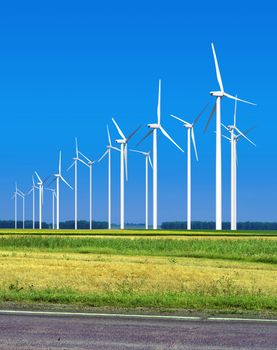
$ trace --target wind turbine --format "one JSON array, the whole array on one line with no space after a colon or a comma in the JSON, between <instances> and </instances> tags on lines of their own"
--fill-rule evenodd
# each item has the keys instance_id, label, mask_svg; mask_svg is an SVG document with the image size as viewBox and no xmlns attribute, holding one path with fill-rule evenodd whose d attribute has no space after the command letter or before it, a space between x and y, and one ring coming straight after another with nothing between
<instances>
[{"instance_id":1,"label":"wind turbine","mask_svg":"<svg viewBox=\"0 0 277 350\"><path fill-rule=\"evenodd\" d=\"M174 115L170 115L174 118L182 122L184 127L187 129L187 230L191 230L191 141L192 141L194 149L196 159L198 162L198 156L195 139L194 131L194 127L197 122L200 118L201 116L204 112L208 105L206 105L202 111L197 116L192 123L190 123Z\"/></svg>"},{"instance_id":2,"label":"wind turbine","mask_svg":"<svg viewBox=\"0 0 277 350\"><path fill-rule=\"evenodd\" d=\"M39 229L42 229L42 211L43 203L44 187L44 183L48 180L49 176L42 180L36 170L35 173L35 174L38 180L37 185L38 185L39 193Z\"/></svg>"},{"instance_id":3,"label":"wind turbine","mask_svg":"<svg viewBox=\"0 0 277 350\"><path fill-rule=\"evenodd\" d=\"M150 135L153 134L153 229L157 229L158 225L157 200L158 195L157 188L157 131L160 130L166 138L168 138L177 148L183 152L184 152L170 136L161 125L161 80L159 80L158 104L157 107L157 123L149 124L147 125L150 129L150 131L141 139L137 145L138 145L145 139Z\"/></svg>"},{"instance_id":4,"label":"wind turbine","mask_svg":"<svg viewBox=\"0 0 277 350\"><path fill-rule=\"evenodd\" d=\"M17 196L21 196L21 195L18 190L17 185L17 183L15 183L15 191L13 197L12 195L12 200L14 197L15 202L14 200L15 217L15 229L17 229Z\"/></svg>"},{"instance_id":5,"label":"wind turbine","mask_svg":"<svg viewBox=\"0 0 277 350\"><path fill-rule=\"evenodd\" d=\"M91 231L92 227L93 219L93 215L92 208L93 210L92 195L93 184L92 181L92 165L97 161L93 161L91 160L81 152L79 150L79 154L85 159L86 159L87 163L81 159L77 159L87 167L89 168L89 179L90 187L89 194L90 192L89 201L89 211L90 215L89 222L89 228Z\"/></svg>"},{"instance_id":6,"label":"wind turbine","mask_svg":"<svg viewBox=\"0 0 277 350\"><path fill-rule=\"evenodd\" d=\"M136 150L131 150L129 151L135 152L141 154L145 156L145 229L148 230L148 165L149 163L152 169L153 167L150 155L150 151L148 152L144 152Z\"/></svg>"},{"instance_id":7,"label":"wind turbine","mask_svg":"<svg viewBox=\"0 0 277 350\"><path fill-rule=\"evenodd\" d=\"M224 97L242 102L253 105L255 105L254 103L243 100L237 97L225 92L220 72L216 54L215 49L213 43L211 44L212 48L213 56L215 64L216 74L220 90L218 91L211 91L209 94L216 97L216 101L206 125L205 130L206 131L208 126L215 111L216 111L216 230L222 230L222 164L221 141L221 99Z\"/></svg>"},{"instance_id":8,"label":"wind turbine","mask_svg":"<svg viewBox=\"0 0 277 350\"><path fill-rule=\"evenodd\" d=\"M35 185L33 174L32 177L32 186L29 192L28 191L28 195L32 193L32 217L33 229L35 229L35 189L39 189L40 188Z\"/></svg>"},{"instance_id":9,"label":"wind turbine","mask_svg":"<svg viewBox=\"0 0 277 350\"><path fill-rule=\"evenodd\" d=\"M59 153L59 158L58 173L53 175L56 177L51 181L49 185L53 183L56 179L56 229L59 229L60 211L60 195L59 191L60 185L60 178L70 189L74 190L64 178L61 173L61 150Z\"/></svg>"},{"instance_id":10,"label":"wind turbine","mask_svg":"<svg viewBox=\"0 0 277 350\"><path fill-rule=\"evenodd\" d=\"M223 136L229 140L231 145L231 230L237 230L237 142L243 137L254 146L256 146L246 135L252 128L247 131L243 133L237 128L236 124L237 102L236 100L235 102L234 117L234 121L233 125L224 126L226 125L222 124L222 125L230 134L230 139L224 135Z\"/></svg>"},{"instance_id":11,"label":"wind turbine","mask_svg":"<svg viewBox=\"0 0 277 350\"><path fill-rule=\"evenodd\" d=\"M22 199L23 203L22 210L23 211L22 216L22 228L25 229L25 193L23 193L17 186L16 191L18 196L19 195Z\"/></svg>"},{"instance_id":12,"label":"wind turbine","mask_svg":"<svg viewBox=\"0 0 277 350\"><path fill-rule=\"evenodd\" d=\"M75 149L76 155L73 159L73 162L67 170L67 171L71 169L74 165L74 210L75 216L74 214L75 220L75 230L77 230L78 222L78 170L77 172L78 161L87 165L83 160L79 158L79 153L81 154L78 149L78 145L77 138L75 138Z\"/></svg>"},{"instance_id":13,"label":"wind turbine","mask_svg":"<svg viewBox=\"0 0 277 350\"><path fill-rule=\"evenodd\" d=\"M120 146L120 229L124 229L124 171L126 178L126 182L128 179L127 158L127 145L132 136L139 130L140 126L137 128L126 138L122 131L116 122L114 118L112 118L112 120L118 132L122 139L117 139L116 142L121 145ZM125 172L124 170L124 164L125 165Z\"/></svg>"},{"instance_id":14,"label":"wind turbine","mask_svg":"<svg viewBox=\"0 0 277 350\"><path fill-rule=\"evenodd\" d=\"M106 149L102 156L99 158L98 162L101 162L103 158L104 159L107 154L108 156L108 229L111 229L111 150L115 150L120 152L120 149L117 148L112 146L110 134L109 129L107 124L108 145L107 144Z\"/></svg>"}]
</instances>

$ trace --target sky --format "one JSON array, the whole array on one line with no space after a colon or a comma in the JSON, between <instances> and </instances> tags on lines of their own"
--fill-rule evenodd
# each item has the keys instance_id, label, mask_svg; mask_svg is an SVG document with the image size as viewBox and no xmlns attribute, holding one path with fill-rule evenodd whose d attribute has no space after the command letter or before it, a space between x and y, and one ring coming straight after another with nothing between
<instances>
[{"instance_id":1,"label":"sky","mask_svg":"<svg viewBox=\"0 0 277 350\"><path fill-rule=\"evenodd\" d=\"M2 2L0 6L0 93L1 143L0 220L13 219L14 207L12 197L16 181L23 192L30 191L34 170L43 178L58 171L58 151L62 151L62 175L73 185L74 178L72 169L67 172L74 155L74 138L78 138L80 150L93 160L99 159L107 144L106 125L110 126L112 141L119 137L111 121L112 116L127 135L140 125L141 129L130 141L129 148L134 148L147 131L147 123L156 122L158 80L162 79L162 125L185 152L181 152L162 135L158 134L158 221L186 221L186 131L170 114L192 121L208 102L209 106L195 127L199 163L192 156L192 220L215 221L215 120L213 119L206 133L203 131L214 102L208 92L218 89L211 47L211 41L215 46L225 91L256 103L256 107L238 103L237 125L242 131L255 127L248 135L257 147L242 139L238 145L238 221L277 221L277 165L276 108L277 86L276 4L272 1L257 3L250 1L215 2L159 1L79 1L18 1ZM144 223L144 159L139 154L129 153L129 179L126 185L125 222ZM93 215L95 220L107 220L107 158L95 165L93 175ZM222 139L223 175L223 221L230 221L230 143ZM87 168L79 166L79 219L89 219L89 173ZM119 154L112 154L112 222L119 223ZM62 184L60 220L74 220L73 191ZM232 123L234 104L232 100L222 99L222 121L226 124ZM51 193L46 193L42 219L51 221ZM151 136L138 147L143 151L150 151L152 146ZM31 195L26 200L26 217L31 219ZM152 221L152 181L150 181L150 221Z\"/></svg>"}]
</instances>

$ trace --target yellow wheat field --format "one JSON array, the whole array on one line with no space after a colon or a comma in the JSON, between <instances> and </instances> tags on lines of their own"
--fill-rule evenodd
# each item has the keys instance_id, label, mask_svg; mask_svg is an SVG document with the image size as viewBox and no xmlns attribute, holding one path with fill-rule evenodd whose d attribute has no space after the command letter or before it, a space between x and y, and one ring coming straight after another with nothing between
<instances>
[{"instance_id":1,"label":"yellow wheat field","mask_svg":"<svg viewBox=\"0 0 277 350\"><path fill-rule=\"evenodd\" d=\"M5 289L15 284L22 288L44 289L49 288L69 288L81 292L122 291L158 292L175 291L199 291L211 294L215 293L261 293L267 295L277 295L277 267L269 264L222 261L221 260L183 258L114 256L93 254L58 253L13 252L0 251L0 289Z\"/></svg>"}]
</instances>

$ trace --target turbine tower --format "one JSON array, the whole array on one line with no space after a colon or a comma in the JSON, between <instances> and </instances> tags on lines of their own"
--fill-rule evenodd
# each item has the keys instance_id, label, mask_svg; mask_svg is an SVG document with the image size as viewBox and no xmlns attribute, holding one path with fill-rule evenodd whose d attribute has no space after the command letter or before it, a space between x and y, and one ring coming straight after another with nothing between
<instances>
[{"instance_id":1,"label":"turbine tower","mask_svg":"<svg viewBox=\"0 0 277 350\"><path fill-rule=\"evenodd\" d=\"M29 192L28 191L28 195L32 193L32 226L34 230L35 228L35 189L39 189L38 188L35 184L33 174L32 176L32 186Z\"/></svg>"},{"instance_id":2,"label":"turbine tower","mask_svg":"<svg viewBox=\"0 0 277 350\"><path fill-rule=\"evenodd\" d=\"M73 159L73 163L71 164L67 170L68 172L74 165L74 210L75 226L75 230L79 229L78 228L78 168L77 170L78 165L78 161L87 165L83 160L79 158L79 153L81 154L78 149L78 145L77 138L75 138L75 149L76 155Z\"/></svg>"},{"instance_id":3,"label":"turbine tower","mask_svg":"<svg viewBox=\"0 0 277 350\"><path fill-rule=\"evenodd\" d=\"M21 197L23 202L22 211L22 228L25 229L25 198L26 194L24 193L16 186L16 191L15 193Z\"/></svg>"},{"instance_id":4,"label":"turbine tower","mask_svg":"<svg viewBox=\"0 0 277 350\"><path fill-rule=\"evenodd\" d=\"M166 138L167 137L180 151L184 152L170 136L161 125L161 80L159 80L158 102L157 109L157 123L152 124L148 124L150 131L141 139L137 145L138 145L145 139L150 135L153 134L153 228L155 231L158 227L158 199L157 182L158 178L157 163L157 131L160 130Z\"/></svg>"},{"instance_id":5,"label":"turbine tower","mask_svg":"<svg viewBox=\"0 0 277 350\"><path fill-rule=\"evenodd\" d=\"M227 93L224 90L220 71L215 50L213 43L211 44L212 48L213 56L215 64L216 74L220 90L218 91L211 91L209 95L216 97L216 102L213 108L205 128L205 132L206 131L212 117L216 110L216 230L222 230L222 164L221 141L221 100L224 96L231 99L243 102L248 104L255 105L255 104L238 98Z\"/></svg>"},{"instance_id":6,"label":"turbine tower","mask_svg":"<svg viewBox=\"0 0 277 350\"><path fill-rule=\"evenodd\" d=\"M148 212L148 173L148 165L149 163L152 169L153 167L150 155L150 151L148 152L144 152L136 150L131 150L129 151L135 152L141 154L145 156L145 228L147 231L149 227Z\"/></svg>"},{"instance_id":7,"label":"turbine tower","mask_svg":"<svg viewBox=\"0 0 277 350\"><path fill-rule=\"evenodd\" d=\"M56 227L57 231L59 229L60 217L60 190L59 192L60 186L60 180L62 180L69 188L73 190L73 189L69 184L64 178L61 173L61 150L59 153L59 158L58 173L53 175L55 178L51 181L49 185L56 181Z\"/></svg>"},{"instance_id":8,"label":"turbine tower","mask_svg":"<svg viewBox=\"0 0 277 350\"><path fill-rule=\"evenodd\" d=\"M123 139L117 139L116 142L121 145L120 146L120 229L124 229L124 209L125 211L124 204L124 171L126 178L126 182L128 180L127 159L127 145L132 136L139 130L140 126L136 129L126 138L122 131L119 127L113 117L112 120L119 134L122 138ZM124 165L125 166L125 172L124 170Z\"/></svg>"},{"instance_id":9,"label":"turbine tower","mask_svg":"<svg viewBox=\"0 0 277 350\"><path fill-rule=\"evenodd\" d=\"M15 191L12 197L12 200L14 197L14 202L15 218L15 229L17 229L17 196L18 196L22 197L18 189L17 184L16 182L15 185Z\"/></svg>"},{"instance_id":10,"label":"turbine tower","mask_svg":"<svg viewBox=\"0 0 277 350\"><path fill-rule=\"evenodd\" d=\"M89 214L90 218L89 219L89 229L92 230L93 218L93 211L92 192L93 188L92 175L92 168L93 164L97 161L93 161L91 160L85 155L81 152L79 150L79 154L85 159L86 159L87 163L81 159L77 159L87 167L89 168L89 181L90 187L89 194L90 192L89 199Z\"/></svg>"},{"instance_id":11,"label":"turbine tower","mask_svg":"<svg viewBox=\"0 0 277 350\"><path fill-rule=\"evenodd\" d=\"M37 176L38 181L37 183L39 191L39 229L42 229L42 209L43 205L44 187L44 183L48 180L49 176L42 180L37 172L38 171L35 171L35 175Z\"/></svg>"},{"instance_id":12,"label":"turbine tower","mask_svg":"<svg viewBox=\"0 0 277 350\"><path fill-rule=\"evenodd\" d=\"M194 120L192 124L174 115L170 115L174 118L182 122L184 127L187 129L187 230L191 230L191 141L192 141L194 149L196 159L198 162L198 156L195 139L194 131L194 127L197 122L200 118L201 116L204 112L208 105L207 104L204 108Z\"/></svg>"},{"instance_id":13,"label":"turbine tower","mask_svg":"<svg viewBox=\"0 0 277 350\"><path fill-rule=\"evenodd\" d=\"M234 117L234 121L233 125L224 126L226 125L222 124L222 125L230 134L230 139L224 135L223 136L229 140L231 145L231 230L237 230L237 142L243 137L254 146L256 146L246 135L252 128L243 133L237 128L236 124L237 102L236 100L235 102Z\"/></svg>"},{"instance_id":14,"label":"turbine tower","mask_svg":"<svg viewBox=\"0 0 277 350\"><path fill-rule=\"evenodd\" d=\"M120 152L120 149L117 148L112 146L110 134L109 129L107 124L108 146L107 144L106 149L102 156L99 158L98 162L101 162L107 154L108 156L108 228L110 231L111 227L111 150L115 150Z\"/></svg>"}]
</instances>

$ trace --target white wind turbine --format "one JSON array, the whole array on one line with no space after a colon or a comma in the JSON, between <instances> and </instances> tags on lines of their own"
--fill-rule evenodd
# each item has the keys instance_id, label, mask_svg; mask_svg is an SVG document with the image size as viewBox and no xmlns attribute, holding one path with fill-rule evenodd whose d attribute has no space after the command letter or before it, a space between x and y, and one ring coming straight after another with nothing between
<instances>
[{"instance_id":1,"label":"white wind turbine","mask_svg":"<svg viewBox=\"0 0 277 350\"><path fill-rule=\"evenodd\" d=\"M112 120L119 134L122 138L123 139L117 139L116 142L121 145L120 146L120 229L124 229L124 171L125 173L126 179L127 180L128 180L127 159L127 145L132 136L137 132L140 127L140 126L136 129L126 138L122 131L119 127L113 117ZM125 171L124 170L124 163L125 165Z\"/></svg>"},{"instance_id":2,"label":"white wind turbine","mask_svg":"<svg viewBox=\"0 0 277 350\"><path fill-rule=\"evenodd\" d=\"M236 100L235 102L234 117L234 121L233 125L225 126L223 123L222 125L230 134L230 139L224 135L222 136L229 140L231 145L231 230L237 230L237 143L242 137L244 138L253 145L256 146L246 135L252 128L247 131L243 133L237 128L236 124L237 102ZM237 132L237 134L234 133Z\"/></svg>"},{"instance_id":3,"label":"white wind turbine","mask_svg":"<svg viewBox=\"0 0 277 350\"><path fill-rule=\"evenodd\" d=\"M191 141L192 141L194 149L196 159L198 162L198 156L195 139L194 131L194 127L197 122L207 107L207 104L204 108L194 120L192 124L174 115L170 115L174 118L182 122L184 127L187 129L187 230L191 230Z\"/></svg>"},{"instance_id":4,"label":"white wind turbine","mask_svg":"<svg viewBox=\"0 0 277 350\"><path fill-rule=\"evenodd\" d=\"M166 138L167 137L180 151L184 152L170 136L161 125L161 80L159 80L158 104L157 107L157 123L152 124L148 124L148 126L151 130L143 137L137 145L138 145L146 138L151 134L153 133L153 229L157 230L158 224L158 209L157 204L158 206L158 201L157 196L158 198L157 185L157 130L160 130Z\"/></svg>"},{"instance_id":5,"label":"white wind turbine","mask_svg":"<svg viewBox=\"0 0 277 350\"><path fill-rule=\"evenodd\" d=\"M16 194L20 196L21 197L23 202L22 211L22 228L25 229L25 195L27 194L23 193L16 185Z\"/></svg>"},{"instance_id":6,"label":"white wind turbine","mask_svg":"<svg viewBox=\"0 0 277 350\"><path fill-rule=\"evenodd\" d=\"M35 228L35 189L39 189L40 188L36 186L34 181L34 177L32 175L32 186L29 192L28 191L28 195L32 193L32 224L34 230Z\"/></svg>"},{"instance_id":7,"label":"white wind turbine","mask_svg":"<svg viewBox=\"0 0 277 350\"><path fill-rule=\"evenodd\" d=\"M148 230L148 191L148 165L149 163L152 169L153 167L150 155L150 151L148 152L144 152L136 150L131 150L129 151L135 152L141 154L145 156L145 229Z\"/></svg>"},{"instance_id":8,"label":"white wind turbine","mask_svg":"<svg viewBox=\"0 0 277 350\"><path fill-rule=\"evenodd\" d=\"M111 139L108 126L107 124L108 146L107 144L106 149L102 156L99 158L98 162L102 162L101 161L107 154L108 156L108 229L111 229L111 150L115 150L120 152L120 149L117 148L112 146Z\"/></svg>"},{"instance_id":9,"label":"white wind turbine","mask_svg":"<svg viewBox=\"0 0 277 350\"><path fill-rule=\"evenodd\" d=\"M35 173L35 174L38 180L37 185L38 185L39 193L39 229L42 229L42 209L43 205L44 187L44 183L48 180L49 176L43 180L42 180L36 170Z\"/></svg>"},{"instance_id":10,"label":"white wind turbine","mask_svg":"<svg viewBox=\"0 0 277 350\"><path fill-rule=\"evenodd\" d=\"M58 173L53 175L56 177L51 181L49 185L56 181L56 229L59 229L60 217L60 190L59 192L60 186L60 178L70 189L74 190L64 178L61 173L61 150L59 153L59 158Z\"/></svg>"},{"instance_id":11,"label":"white wind turbine","mask_svg":"<svg viewBox=\"0 0 277 350\"><path fill-rule=\"evenodd\" d=\"M238 98L229 94L224 91L224 89L221 76L217 59L216 54L213 43L211 45L214 59L217 79L219 85L220 91L211 91L209 94L216 97L216 102L213 108L205 128L205 132L206 130L215 111L216 111L216 230L222 230L222 165L221 142L221 100L224 96L231 99L243 102L248 104L255 105L255 104Z\"/></svg>"},{"instance_id":12,"label":"white wind turbine","mask_svg":"<svg viewBox=\"0 0 277 350\"><path fill-rule=\"evenodd\" d=\"M22 196L19 192L17 185L17 183L15 183L15 191L12 197L12 200L14 197L14 208L15 212L14 210L15 216L15 229L17 229L17 196L23 197Z\"/></svg>"},{"instance_id":13,"label":"white wind turbine","mask_svg":"<svg viewBox=\"0 0 277 350\"><path fill-rule=\"evenodd\" d=\"M92 230L93 218L93 208L92 193L93 189L92 174L92 168L93 164L97 161L93 161L91 160L85 155L80 151L79 150L79 154L85 159L86 159L87 163L81 159L77 159L87 167L89 168L89 181L90 187L89 194L90 192L89 199L89 217L90 215L89 222L89 229Z\"/></svg>"},{"instance_id":14,"label":"white wind turbine","mask_svg":"<svg viewBox=\"0 0 277 350\"><path fill-rule=\"evenodd\" d=\"M75 138L75 149L76 155L73 159L73 162L67 170L67 171L71 169L74 165L74 210L75 226L75 230L77 230L78 226L78 171L77 169L78 165L78 161L86 165L87 165L83 160L79 158L79 153L81 154L78 149L78 145L77 138Z\"/></svg>"}]
</instances>

